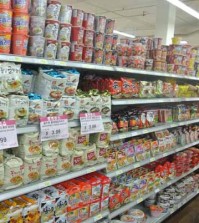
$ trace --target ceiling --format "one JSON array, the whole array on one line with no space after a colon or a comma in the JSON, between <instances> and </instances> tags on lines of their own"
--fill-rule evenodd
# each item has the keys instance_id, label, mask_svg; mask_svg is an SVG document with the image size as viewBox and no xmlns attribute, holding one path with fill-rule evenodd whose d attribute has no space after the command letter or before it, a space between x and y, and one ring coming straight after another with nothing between
<instances>
[{"instance_id":1,"label":"ceiling","mask_svg":"<svg viewBox=\"0 0 199 223\"><path fill-rule=\"evenodd\" d=\"M76 8L82 9L87 12L91 12L97 15L103 15L109 18L116 19L116 25L115 29L119 31L124 32L135 35L142 36L150 36L154 35L155 31L156 21L156 13L157 5L159 0L97 0L62 0L63 3L69 4ZM175 30L175 34L183 36L186 41L186 37L191 40L191 44L199 44L194 42L199 41L199 20L198 20L177 8ZM183 0L183 2L193 8L197 11L199 11L199 0ZM196 36L194 39L191 37Z\"/></svg>"}]
</instances>

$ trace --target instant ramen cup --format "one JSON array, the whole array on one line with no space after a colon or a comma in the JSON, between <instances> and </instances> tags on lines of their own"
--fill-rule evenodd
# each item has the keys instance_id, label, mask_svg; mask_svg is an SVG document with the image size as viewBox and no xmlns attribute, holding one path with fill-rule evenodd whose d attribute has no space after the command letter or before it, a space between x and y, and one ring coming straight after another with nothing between
<instances>
[{"instance_id":1,"label":"instant ramen cup","mask_svg":"<svg viewBox=\"0 0 199 223\"><path fill-rule=\"evenodd\" d=\"M98 64L102 64L103 60L104 52L102 49L95 48L94 51L93 63Z\"/></svg>"},{"instance_id":2,"label":"instant ramen cup","mask_svg":"<svg viewBox=\"0 0 199 223\"><path fill-rule=\"evenodd\" d=\"M80 27L74 27L76 26L72 27L71 38L71 42L75 44L83 44L84 30L84 28Z\"/></svg>"},{"instance_id":3,"label":"instant ramen cup","mask_svg":"<svg viewBox=\"0 0 199 223\"><path fill-rule=\"evenodd\" d=\"M56 59L57 51L58 43L59 42L55 40L51 40L47 39L45 44L44 57L48 59Z\"/></svg>"},{"instance_id":4,"label":"instant ramen cup","mask_svg":"<svg viewBox=\"0 0 199 223\"><path fill-rule=\"evenodd\" d=\"M94 35L94 31L90 30L85 30L84 32L84 36L83 41L84 45L88 47L93 47Z\"/></svg>"},{"instance_id":5,"label":"instant ramen cup","mask_svg":"<svg viewBox=\"0 0 199 223\"><path fill-rule=\"evenodd\" d=\"M73 44L71 45L70 60L75 61L82 61L83 47L83 45Z\"/></svg>"},{"instance_id":6,"label":"instant ramen cup","mask_svg":"<svg viewBox=\"0 0 199 223\"><path fill-rule=\"evenodd\" d=\"M90 30L94 30L95 15L90 13L84 13L83 26L85 29Z\"/></svg>"},{"instance_id":7,"label":"instant ramen cup","mask_svg":"<svg viewBox=\"0 0 199 223\"><path fill-rule=\"evenodd\" d=\"M77 26L82 27L83 22L84 12L81 10L77 9L73 9L72 11L72 15L71 22L72 26Z\"/></svg>"},{"instance_id":8,"label":"instant ramen cup","mask_svg":"<svg viewBox=\"0 0 199 223\"><path fill-rule=\"evenodd\" d=\"M13 11L17 12L28 13L29 5L30 1L28 0L12 0L12 7Z\"/></svg>"},{"instance_id":9,"label":"instant ramen cup","mask_svg":"<svg viewBox=\"0 0 199 223\"><path fill-rule=\"evenodd\" d=\"M0 30L3 32L11 32L12 28L12 11L10 10L0 9Z\"/></svg>"},{"instance_id":10,"label":"instant ramen cup","mask_svg":"<svg viewBox=\"0 0 199 223\"><path fill-rule=\"evenodd\" d=\"M49 39L53 40L57 40L58 36L59 28L59 23L58 21L50 20L46 20L45 35L46 38Z\"/></svg>"},{"instance_id":11,"label":"instant ramen cup","mask_svg":"<svg viewBox=\"0 0 199 223\"><path fill-rule=\"evenodd\" d=\"M22 34L27 35L29 31L29 18L30 18L28 14L22 13L18 13L18 12L13 14L13 33Z\"/></svg>"},{"instance_id":12,"label":"instant ramen cup","mask_svg":"<svg viewBox=\"0 0 199 223\"><path fill-rule=\"evenodd\" d=\"M71 24L60 24L60 27L58 39L60 41L66 42L70 42L71 32Z\"/></svg>"},{"instance_id":13,"label":"instant ramen cup","mask_svg":"<svg viewBox=\"0 0 199 223\"><path fill-rule=\"evenodd\" d=\"M13 34L12 37L12 53L15 54L20 55L24 55L24 57L27 53L28 37L29 39L28 35L18 34Z\"/></svg>"},{"instance_id":14,"label":"instant ramen cup","mask_svg":"<svg viewBox=\"0 0 199 223\"><path fill-rule=\"evenodd\" d=\"M0 0L0 8L3 9L10 9L11 7L11 0Z\"/></svg>"},{"instance_id":15,"label":"instant ramen cup","mask_svg":"<svg viewBox=\"0 0 199 223\"><path fill-rule=\"evenodd\" d=\"M108 34L113 34L113 32L115 24L115 20L109 19L106 20L106 24L105 33Z\"/></svg>"},{"instance_id":16,"label":"instant ramen cup","mask_svg":"<svg viewBox=\"0 0 199 223\"><path fill-rule=\"evenodd\" d=\"M37 16L31 16L30 19L30 36L42 36L44 35L45 25L45 18Z\"/></svg>"},{"instance_id":17,"label":"instant ramen cup","mask_svg":"<svg viewBox=\"0 0 199 223\"><path fill-rule=\"evenodd\" d=\"M59 18L59 16L61 8L61 3L60 1L52 0L48 0L46 14L46 18L49 20L58 20Z\"/></svg>"},{"instance_id":18,"label":"instant ramen cup","mask_svg":"<svg viewBox=\"0 0 199 223\"><path fill-rule=\"evenodd\" d=\"M59 19L60 23L69 23L69 24L71 23L72 11L72 6L68 5L62 5L61 7Z\"/></svg>"},{"instance_id":19,"label":"instant ramen cup","mask_svg":"<svg viewBox=\"0 0 199 223\"><path fill-rule=\"evenodd\" d=\"M99 49L103 49L104 39L104 34L99 32L96 32L95 34L94 43L94 47Z\"/></svg>"},{"instance_id":20,"label":"instant ramen cup","mask_svg":"<svg viewBox=\"0 0 199 223\"><path fill-rule=\"evenodd\" d=\"M106 17L104 16L96 16L95 19L95 31L98 32L105 33L106 21Z\"/></svg>"},{"instance_id":21,"label":"instant ramen cup","mask_svg":"<svg viewBox=\"0 0 199 223\"><path fill-rule=\"evenodd\" d=\"M45 39L44 37L36 36L31 36L29 39L29 55L32 56L39 57L43 57L44 53Z\"/></svg>"},{"instance_id":22,"label":"instant ramen cup","mask_svg":"<svg viewBox=\"0 0 199 223\"><path fill-rule=\"evenodd\" d=\"M10 54L8 53L10 53L11 39L11 33L1 33L0 36L0 53Z\"/></svg>"},{"instance_id":23,"label":"instant ramen cup","mask_svg":"<svg viewBox=\"0 0 199 223\"><path fill-rule=\"evenodd\" d=\"M89 47L85 46L84 45L83 52L82 60L87 63L91 63L92 62L93 52L93 47Z\"/></svg>"},{"instance_id":24,"label":"instant ramen cup","mask_svg":"<svg viewBox=\"0 0 199 223\"><path fill-rule=\"evenodd\" d=\"M46 10L47 4L47 0L32 0L31 11L31 15L34 16L46 17Z\"/></svg>"},{"instance_id":25,"label":"instant ramen cup","mask_svg":"<svg viewBox=\"0 0 199 223\"><path fill-rule=\"evenodd\" d=\"M58 45L57 59L61 60L62 61L68 61L69 58L70 46L71 45L70 42L59 42Z\"/></svg>"}]
</instances>

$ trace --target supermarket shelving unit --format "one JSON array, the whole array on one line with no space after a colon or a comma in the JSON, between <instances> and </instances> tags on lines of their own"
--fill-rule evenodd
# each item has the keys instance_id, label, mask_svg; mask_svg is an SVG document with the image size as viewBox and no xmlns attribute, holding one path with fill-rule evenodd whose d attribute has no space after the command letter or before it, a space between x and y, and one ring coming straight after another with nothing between
<instances>
[{"instance_id":1,"label":"supermarket shelving unit","mask_svg":"<svg viewBox=\"0 0 199 223\"><path fill-rule=\"evenodd\" d=\"M119 67L91 64L70 61L66 62L55 60L49 60L41 58L27 57L11 55L0 55L0 61L9 62L13 62L25 64L40 65L56 66L68 68L74 68L81 70L100 72L118 75L129 76L133 76L141 78L145 77L150 78L170 78L179 81L185 81L191 83L199 83L199 78L195 77L159 72L141 70ZM76 172L70 172L64 175L36 182L33 184L23 186L12 190L6 191L0 193L0 201L7 199L36 190L83 175L89 173L106 168L106 163L102 164L99 164L92 167L88 167ZM90 218L82 223L93 223L105 217L109 217L111 219L124 212L130 208L140 203L145 199L177 181L198 169L199 166L196 167L183 175L168 182L146 195L133 202L129 203L110 213L106 211L99 213L95 216ZM123 133L119 133L111 136L111 141L128 138L153 132L190 124L199 123L199 118L194 120L184 121L161 125L146 129L141 129ZM199 98L156 98L152 99L112 99L112 106L123 105L132 105L162 103L194 102L198 102ZM111 177L119 175L123 173L159 159L170 155L195 145L199 144L199 140L184 146L181 146L172 150L143 161L121 168L121 169L107 174L107 176ZM29 126L17 128L17 133L20 134L39 131L39 125L32 125L34 126ZM166 214L160 219L150 221L150 223L159 223L175 211L173 210ZM69 127L81 126L78 120L73 121L69 121ZM186 202L196 195L194 192L191 197L186 198ZM107 122L112 121L108 118L103 120L103 122ZM185 204L182 201L181 205Z\"/></svg>"}]
</instances>

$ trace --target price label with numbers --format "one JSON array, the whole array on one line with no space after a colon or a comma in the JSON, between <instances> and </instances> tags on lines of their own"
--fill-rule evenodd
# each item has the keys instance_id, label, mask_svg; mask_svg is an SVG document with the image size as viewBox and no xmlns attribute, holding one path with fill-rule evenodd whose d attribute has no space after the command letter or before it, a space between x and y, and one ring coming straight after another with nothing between
<instances>
[{"instance_id":1,"label":"price label with numbers","mask_svg":"<svg viewBox=\"0 0 199 223\"><path fill-rule=\"evenodd\" d=\"M8 120L0 122L0 150L10 148L18 147L17 133L16 128L16 121L14 120Z\"/></svg>"},{"instance_id":2,"label":"price label with numbers","mask_svg":"<svg viewBox=\"0 0 199 223\"><path fill-rule=\"evenodd\" d=\"M60 116L52 117L41 117L40 120L41 139L41 141L44 141L58 139L65 139L69 137L68 126L68 120L66 116L64 115Z\"/></svg>"},{"instance_id":3,"label":"price label with numbers","mask_svg":"<svg viewBox=\"0 0 199 223\"><path fill-rule=\"evenodd\" d=\"M95 113L84 113L80 114L81 131L81 134L90 134L95 133L102 132L104 131L104 127L101 115L101 114L97 112Z\"/></svg>"}]
</instances>

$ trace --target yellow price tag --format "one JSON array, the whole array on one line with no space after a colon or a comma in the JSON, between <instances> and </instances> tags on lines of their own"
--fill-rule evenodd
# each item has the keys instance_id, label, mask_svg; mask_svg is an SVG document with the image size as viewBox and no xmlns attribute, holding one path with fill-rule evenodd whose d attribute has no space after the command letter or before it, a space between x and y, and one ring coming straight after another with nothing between
<instances>
[{"instance_id":1,"label":"yellow price tag","mask_svg":"<svg viewBox=\"0 0 199 223\"><path fill-rule=\"evenodd\" d=\"M15 61L20 62L22 62L22 58L20 57L15 57Z\"/></svg>"},{"instance_id":2,"label":"yellow price tag","mask_svg":"<svg viewBox=\"0 0 199 223\"><path fill-rule=\"evenodd\" d=\"M134 168L137 168L141 166L140 163L135 163L134 166Z\"/></svg>"},{"instance_id":3,"label":"yellow price tag","mask_svg":"<svg viewBox=\"0 0 199 223\"><path fill-rule=\"evenodd\" d=\"M143 200L143 198L139 198L137 201L137 204L141 203Z\"/></svg>"},{"instance_id":4,"label":"yellow price tag","mask_svg":"<svg viewBox=\"0 0 199 223\"><path fill-rule=\"evenodd\" d=\"M164 157L168 156L168 153L165 153L161 156Z\"/></svg>"},{"instance_id":5,"label":"yellow price tag","mask_svg":"<svg viewBox=\"0 0 199 223\"><path fill-rule=\"evenodd\" d=\"M117 172L116 170L116 175L118 175L123 174L123 170L118 170Z\"/></svg>"},{"instance_id":6,"label":"yellow price tag","mask_svg":"<svg viewBox=\"0 0 199 223\"><path fill-rule=\"evenodd\" d=\"M95 222L103 218L102 214L99 214L92 219L94 219L94 223Z\"/></svg>"},{"instance_id":7,"label":"yellow price tag","mask_svg":"<svg viewBox=\"0 0 199 223\"><path fill-rule=\"evenodd\" d=\"M42 59L39 61L43 64L48 64L48 61L44 59Z\"/></svg>"},{"instance_id":8,"label":"yellow price tag","mask_svg":"<svg viewBox=\"0 0 199 223\"><path fill-rule=\"evenodd\" d=\"M145 134L149 132L148 130L143 130L144 135Z\"/></svg>"},{"instance_id":9,"label":"yellow price tag","mask_svg":"<svg viewBox=\"0 0 199 223\"><path fill-rule=\"evenodd\" d=\"M156 160L153 156L151 159L150 157L150 162L154 162Z\"/></svg>"},{"instance_id":10,"label":"yellow price tag","mask_svg":"<svg viewBox=\"0 0 199 223\"><path fill-rule=\"evenodd\" d=\"M87 173L95 172L96 170L96 168L94 167L87 169Z\"/></svg>"},{"instance_id":11,"label":"yellow price tag","mask_svg":"<svg viewBox=\"0 0 199 223\"><path fill-rule=\"evenodd\" d=\"M50 181L46 181L48 182L44 182L44 186L47 187L52 185Z\"/></svg>"}]
</instances>

